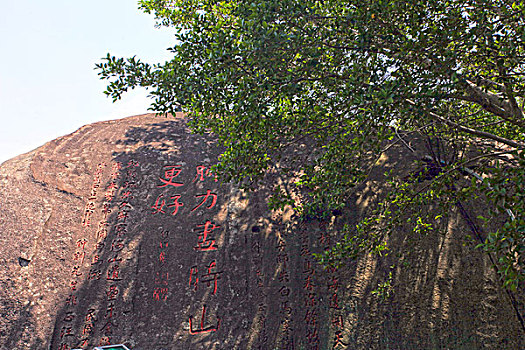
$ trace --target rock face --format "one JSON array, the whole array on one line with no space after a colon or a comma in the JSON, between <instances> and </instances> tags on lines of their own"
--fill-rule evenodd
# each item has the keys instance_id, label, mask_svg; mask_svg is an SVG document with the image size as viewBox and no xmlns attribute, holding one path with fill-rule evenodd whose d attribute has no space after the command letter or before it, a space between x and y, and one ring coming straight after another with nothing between
<instances>
[{"instance_id":1,"label":"rock face","mask_svg":"<svg viewBox=\"0 0 525 350\"><path fill-rule=\"evenodd\" d=\"M143 115L86 126L0 166L0 349L89 349L97 345L124 343L131 349L430 349L461 348L516 349L525 347L523 326L519 320L520 304L503 292L487 258L464 242L466 226L454 211L443 225L443 234L415 238L415 249L379 260L368 256L336 271L321 269L311 256L333 243L337 226L357 220L380 190L380 174L349 199L346 213L327 221L296 222L290 212L269 214L265 204L266 190L248 195L229 184L218 182L209 170L220 154L212 138L190 134L182 114L168 119ZM391 238L389 243L401 253L408 235ZM395 156L383 160L376 174L395 166ZM389 297L371 292L389 284ZM403 152L392 147L394 154Z\"/></svg>"}]
</instances>

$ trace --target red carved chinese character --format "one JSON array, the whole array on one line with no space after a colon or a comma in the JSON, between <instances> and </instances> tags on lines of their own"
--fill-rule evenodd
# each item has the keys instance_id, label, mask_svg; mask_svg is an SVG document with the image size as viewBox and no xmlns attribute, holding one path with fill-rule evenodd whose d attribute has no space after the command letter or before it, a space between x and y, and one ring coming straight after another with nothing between
<instances>
[{"instance_id":1,"label":"red carved chinese character","mask_svg":"<svg viewBox=\"0 0 525 350\"><path fill-rule=\"evenodd\" d=\"M84 335L89 335L93 332L94 324L92 323L88 323L84 325L82 333Z\"/></svg>"},{"instance_id":2,"label":"red carved chinese character","mask_svg":"<svg viewBox=\"0 0 525 350\"><path fill-rule=\"evenodd\" d=\"M106 292L107 296L107 300L109 301L114 300L116 299L119 293L119 291L118 286L114 285L113 285L109 287L109 288Z\"/></svg>"},{"instance_id":3,"label":"red carved chinese character","mask_svg":"<svg viewBox=\"0 0 525 350\"><path fill-rule=\"evenodd\" d=\"M115 228L115 232L118 237L120 237L126 235L128 232L127 228L127 224L125 223L118 223L114 226Z\"/></svg>"},{"instance_id":4,"label":"red carved chinese character","mask_svg":"<svg viewBox=\"0 0 525 350\"><path fill-rule=\"evenodd\" d=\"M279 253L277 256L277 262L279 263L283 263L286 268L286 265L289 260L289 258L288 256L285 251L285 253Z\"/></svg>"},{"instance_id":5,"label":"red carved chinese character","mask_svg":"<svg viewBox=\"0 0 525 350\"><path fill-rule=\"evenodd\" d=\"M193 329L193 323L191 315L189 318L189 333L193 335L202 333L215 332L219 329L220 325L220 320L221 320L218 316L217 318L217 322L216 326L210 326L205 328L204 326L206 314L206 305L203 305L203 308L201 318L200 326L201 327L196 330Z\"/></svg>"},{"instance_id":6,"label":"red carved chinese character","mask_svg":"<svg viewBox=\"0 0 525 350\"><path fill-rule=\"evenodd\" d=\"M64 326L61 328L60 337L61 339L65 337L66 336L74 336L74 334L72 332L72 327L70 326Z\"/></svg>"},{"instance_id":7,"label":"red carved chinese character","mask_svg":"<svg viewBox=\"0 0 525 350\"><path fill-rule=\"evenodd\" d=\"M172 186L176 187L183 186L183 183L181 183L173 182L174 178L178 176L181 172L182 171L181 167L183 167L180 165L176 165L172 166L165 166L164 177L164 179L159 177L159 178L164 185L158 185L158 187L165 187L169 185Z\"/></svg>"},{"instance_id":8,"label":"red carved chinese character","mask_svg":"<svg viewBox=\"0 0 525 350\"><path fill-rule=\"evenodd\" d=\"M201 165L196 167L196 175L192 182L199 181L204 181L205 177L214 177L215 182L219 181L218 180L211 172L212 171L205 166Z\"/></svg>"},{"instance_id":9,"label":"red carved chinese character","mask_svg":"<svg viewBox=\"0 0 525 350\"><path fill-rule=\"evenodd\" d=\"M119 277L120 269L119 265L115 264L107 271L107 280L118 281L122 279Z\"/></svg>"},{"instance_id":10,"label":"red carved chinese character","mask_svg":"<svg viewBox=\"0 0 525 350\"><path fill-rule=\"evenodd\" d=\"M303 288L306 290L313 291L313 287L314 287L312 279L312 275L308 275L305 281L305 284Z\"/></svg>"},{"instance_id":11,"label":"red carved chinese character","mask_svg":"<svg viewBox=\"0 0 525 350\"><path fill-rule=\"evenodd\" d=\"M95 204L92 202L88 202L88 204L87 204L84 212L84 216L81 223L83 227L90 227L91 225L91 216L93 213L95 209Z\"/></svg>"},{"instance_id":12,"label":"red carved chinese character","mask_svg":"<svg viewBox=\"0 0 525 350\"><path fill-rule=\"evenodd\" d=\"M340 345L344 347L345 349L348 345L348 344L343 342L343 337L342 332L343 331L339 330L335 332L334 340L334 344L332 348L333 349Z\"/></svg>"},{"instance_id":13,"label":"red carved chinese character","mask_svg":"<svg viewBox=\"0 0 525 350\"><path fill-rule=\"evenodd\" d=\"M330 236L324 232L321 232L320 235L319 239L319 243L324 246L329 245L330 245Z\"/></svg>"},{"instance_id":14,"label":"red carved chinese character","mask_svg":"<svg viewBox=\"0 0 525 350\"><path fill-rule=\"evenodd\" d=\"M191 210L193 212L205 203L206 203L209 197L211 196L212 198L212 203L206 208L208 209L212 209L215 205L217 201L217 194L211 193L211 190L207 190L207 193L205 194L194 196L197 198L204 197L204 198L201 203Z\"/></svg>"},{"instance_id":15,"label":"red carved chinese character","mask_svg":"<svg viewBox=\"0 0 525 350\"><path fill-rule=\"evenodd\" d=\"M163 208L166 203L164 199L163 200L164 195L162 194L158 196L155 203L151 208L155 210L151 213L154 214L161 213L165 213L163 210Z\"/></svg>"},{"instance_id":16,"label":"red carved chinese character","mask_svg":"<svg viewBox=\"0 0 525 350\"><path fill-rule=\"evenodd\" d=\"M303 301L306 303L304 303L306 307L315 307L317 304L316 298L316 294L311 292L309 293L308 294L308 298L307 298Z\"/></svg>"},{"instance_id":17,"label":"red carved chinese character","mask_svg":"<svg viewBox=\"0 0 525 350\"><path fill-rule=\"evenodd\" d=\"M198 228L202 227L203 231L198 235L198 246L193 248L198 251L202 251L217 250L217 248L215 245L215 240L210 237L208 240L208 235L215 229L221 227L211 223L210 221L206 221L206 223L202 225L197 225Z\"/></svg>"},{"instance_id":18,"label":"red carved chinese character","mask_svg":"<svg viewBox=\"0 0 525 350\"><path fill-rule=\"evenodd\" d=\"M159 256L159 260L161 264L164 264L166 259L166 255L164 251L162 251Z\"/></svg>"},{"instance_id":19,"label":"red carved chinese character","mask_svg":"<svg viewBox=\"0 0 525 350\"><path fill-rule=\"evenodd\" d=\"M112 241L111 250L117 252L123 249L124 245L124 240L121 238L117 238Z\"/></svg>"},{"instance_id":20,"label":"red carved chinese character","mask_svg":"<svg viewBox=\"0 0 525 350\"><path fill-rule=\"evenodd\" d=\"M156 272L155 283L155 284L160 285L162 284L167 285L168 283L169 276L169 272Z\"/></svg>"},{"instance_id":21,"label":"red carved chinese character","mask_svg":"<svg viewBox=\"0 0 525 350\"><path fill-rule=\"evenodd\" d=\"M107 336L108 336L112 335L113 331L113 329L115 326L115 325L112 320L113 319L109 319L105 325L101 328L102 333Z\"/></svg>"},{"instance_id":22,"label":"red carved chinese character","mask_svg":"<svg viewBox=\"0 0 525 350\"><path fill-rule=\"evenodd\" d=\"M97 233L96 231L97 242L106 238L108 234L108 228L109 224L105 221L101 221L98 226Z\"/></svg>"},{"instance_id":23,"label":"red carved chinese character","mask_svg":"<svg viewBox=\"0 0 525 350\"><path fill-rule=\"evenodd\" d=\"M115 162L112 167L112 172L116 172L120 170L121 168L122 170L122 163L120 162Z\"/></svg>"},{"instance_id":24,"label":"red carved chinese character","mask_svg":"<svg viewBox=\"0 0 525 350\"><path fill-rule=\"evenodd\" d=\"M70 311L66 312L66 314L63 319L64 322L72 322L75 318L76 316L74 312Z\"/></svg>"},{"instance_id":25,"label":"red carved chinese character","mask_svg":"<svg viewBox=\"0 0 525 350\"><path fill-rule=\"evenodd\" d=\"M101 276L101 270L97 269L91 269L89 272L88 276L88 280L99 280Z\"/></svg>"},{"instance_id":26,"label":"red carved chinese character","mask_svg":"<svg viewBox=\"0 0 525 350\"><path fill-rule=\"evenodd\" d=\"M276 249L280 252L285 252L286 250L286 243L281 237L278 241L278 246L277 244Z\"/></svg>"},{"instance_id":27,"label":"red carved chinese character","mask_svg":"<svg viewBox=\"0 0 525 350\"><path fill-rule=\"evenodd\" d=\"M93 308L89 308L87 312L85 318L85 322L96 322L97 320L96 316L95 315L96 310Z\"/></svg>"},{"instance_id":28,"label":"red carved chinese character","mask_svg":"<svg viewBox=\"0 0 525 350\"><path fill-rule=\"evenodd\" d=\"M114 253L116 254L112 257L108 258L107 262L109 263L120 262L122 261L122 258L118 256L118 253Z\"/></svg>"},{"instance_id":29,"label":"red carved chinese character","mask_svg":"<svg viewBox=\"0 0 525 350\"><path fill-rule=\"evenodd\" d=\"M314 327L315 327L317 320L317 316L315 310L307 310L306 313L304 320L307 323L305 324L309 324Z\"/></svg>"},{"instance_id":30,"label":"red carved chinese character","mask_svg":"<svg viewBox=\"0 0 525 350\"><path fill-rule=\"evenodd\" d=\"M105 198L107 202L111 202L114 197L116 192L118 188L117 184L115 182L111 182L108 186L104 195Z\"/></svg>"},{"instance_id":31,"label":"red carved chinese character","mask_svg":"<svg viewBox=\"0 0 525 350\"><path fill-rule=\"evenodd\" d=\"M339 328L340 329L344 328L344 323L342 315L334 315L334 316L332 319L332 324L335 328Z\"/></svg>"},{"instance_id":32,"label":"red carved chinese character","mask_svg":"<svg viewBox=\"0 0 525 350\"><path fill-rule=\"evenodd\" d=\"M84 260L85 256L85 252L83 250L82 252L76 251L73 255L73 260L79 262L79 264L82 264Z\"/></svg>"},{"instance_id":33,"label":"red carved chinese character","mask_svg":"<svg viewBox=\"0 0 525 350\"><path fill-rule=\"evenodd\" d=\"M338 288L339 282L339 278L335 275L331 277L331 281L328 284L328 290L332 290L332 288L335 292Z\"/></svg>"},{"instance_id":34,"label":"red carved chinese character","mask_svg":"<svg viewBox=\"0 0 525 350\"><path fill-rule=\"evenodd\" d=\"M175 208L171 215L176 215L178 211L179 207L185 206L184 205L183 203L179 203L179 198L180 200L181 195L176 195L170 197L173 201L173 203L168 205L168 207L175 207Z\"/></svg>"},{"instance_id":35,"label":"red carved chinese character","mask_svg":"<svg viewBox=\"0 0 525 350\"><path fill-rule=\"evenodd\" d=\"M283 283L284 282L289 282L289 273L287 271L283 270L281 270L278 275L279 282Z\"/></svg>"},{"instance_id":36,"label":"red carved chinese character","mask_svg":"<svg viewBox=\"0 0 525 350\"><path fill-rule=\"evenodd\" d=\"M117 215L117 220L120 220L124 224L129 216L129 212L126 210L120 210Z\"/></svg>"},{"instance_id":37,"label":"red carved chinese character","mask_svg":"<svg viewBox=\"0 0 525 350\"><path fill-rule=\"evenodd\" d=\"M161 299L165 301L167 300L168 292L168 288L164 287L155 287L154 291L153 292L153 299L157 301L161 301L159 300Z\"/></svg>"},{"instance_id":38,"label":"red carved chinese character","mask_svg":"<svg viewBox=\"0 0 525 350\"><path fill-rule=\"evenodd\" d=\"M314 270L312 268L311 261L307 261L303 263L303 273L308 273L313 274L314 272Z\"/></svg>"},{"instance_id":39,"label":"red carved chinese character","mask_svg":"<svg viewBox=\"0 0 525 350\"><path fill-rule=\"evenodd\" d=\"M293 310L291 306L290 307L288 303L289 301L287 300L283 300L285 301L281 302L280 308L280 312L286 315L291 316Z\"/></svg>"},{"instance_id":40,"label":"red carved chinese character","mask_svg":"<svg viewBox=\"0 0 525 350\"><path fill-rule=\"evenodd\" d=\"M341 309L340 308L338 304L338 295L335 293L334 292L331 296L329 306L329 308L337 309Z\"/></svg>"},{"instance_id":41,"label":"red carved chinese character","mask_svg":"<svg viewBox=\"0 0 525 350\"><path fill-rule=\"evenodd\" d=\"M123 190L124 189L136 188L137 187L137 183L134 181L125 181L122 186Z\"/></svg>"},{"instance_id":42,"label":"red carved chinese character","mask_svg":"<svg viewBox=\"0 0 525 350\"><path fill-rule=\"evenodd\" d=\"M94 184L91 190L90 195L88 198L89 201L86 207L86 210L88 210L92 213L93 212L95 208L95 204L94 202L96 199L97 194L97 190L100 186L98 183L96 184Z\"/></svg>"},{"instance_id":43,"label":"red carved chinese character","mask_svg":"<svg viewBox=\"0 0 525 350\"><path fill-rule=\"evenodd\" d=\"M128 191L123 192L120 197L122 198L120 199L126 199L130 200L134 198L131 191L127 190Z\"/></svg>"},{"instance_id":44,"label":"red carved chinese character","mask_svg":"<svg viewBox=\"0 0 525 350\"><path fill-rule=\"evenodd\" d=\"M66 301L66 305L71 305L69 306L77 305L77 299L75 295L71 294L67 297Z\"/></svg>"},{"instance_id":45,"label":"red carved chinese character","mask_svg":"<svg viewBox=\"0 0 525 350\"><path fill-rule=\"evenodd\" d=\"M288 287L284 286L282 286L279 291L280 295L284 297L288 297L290 295L291 291Z\"/></svg>"},{"instance_id":46,"label":"red carved chinese character","mask_svg":"<svg viewBox=\"0 0 525 350\"><path fill-rule=\"evenodd\" d=\"M92 260L91 265L95 265L101 262L100 260L100 256L98 255L94 255Z\"/></svg>"},{"instance_id":47,"label":"red carved chinese character","mask_svg":"<svg viewBox=\"0 0 525 350\"><path fill-rule=\"evenodd\" d=\"M122 201L119 205L119 209L123 209L124 208L128 209L128 210L133 208L131 204L130 203L126 201Z\"/></svg>"},{"instance_id":48,"label":"red carved chinese character","mask_svg":"<svg viewBox=\"0 0 525 350\"><path fill-rule=\"evenodd\" d=\"M194 266L190 268L190 272L189 285L191 288L192 284L192 279L194 279L193 285L194 287L195 292L197 289L199 279L197 273L198 275L198 270L197 266Z\"/></svg>"},{"instance_id":49,"label":"red carved chinese character","mask_svg":"<svg viewBox=\"0 0 525 350\"><path fill-rule=\"evenodd\" d=\"M310 344L311 343L317 343L319 340L318 333L318 329L316 328L311 328L307 329L307 338Z\"/></svg>"},{"instance_id":50,"label":"red carved chinese character","mask_svg":"<svg viewBox=\"0 0 525 350\"><path fill-rule=\"evenodd\" d=\"M106 309L104 318L111 319L113 317L114 303L112 302L108 303L108 304Z\"/></svg>"},{"instance_id":51,"label":"red carved chinese character","mask_svg":"<svg viewBox=\"0 0 525 350\"><path fill-rule=\"evenodd\" d=\"M60 343L58 349L56 350L71 350L71 348L68 344L64 343Z\"/></svg>"},{"instance_id":52,"label":"red carved chinese character","mask_svg":"<svg viewBox=\"0 0 525 350\"><path fill-rule=\"evenodd\" d=\"M101 337L101 338L98 345L100 346L111 345L111 340L109 336L103 336L105 337Z\"/></svg>"},{"instance_id":53,"label":"red carved chinese character","mask_svg":"<svg viewBox=\"0 0 525 350\"><path fill-rule=\"evenodd\" d=\"M84 238L78 240L77 239L76 244L78 248L82 248L84 251L85 247L85 244L86 246L87 240Z\"/></svg>"},{"instance_id":54,"label":"red carved chinese character","mask_svg":"<svg viewBox=\"0 0 525 350\"><path fill-rule=\"evenodd\" d=\"M81 276L82 274L83 273L79 272L80 266L76 265L72 267L71 275L76 277L77 276Z\"/></svg>"},{"instance_id":55,"label":"red carved chinese character","mask_svg":"<svg viewBox=\"0 0 525 350\"><path fill-rule=\"evenodd\" d=\"M75 291L76 289L77 281L75 280L71 280L70 283L70 287L72 291Z\"/></svg>"},{"instance_id":56,"label":"red carved chinese character","mask_svg":"<svg viewBox=\"0 0 525 350\"><path fill-rule=\"evenodd\" d=\"M216 269L216 263L214 259L207 268L208 272L205 274L201 276L201 282L204 283L206 282L208 287L209 287L211 282L213 282L214 286L213 293L215 296L217 289L217 281L220 277L218 276L223 272L211 271Z\"/></svg>"},{"instance_id":57,"label":"red carved chinese character","mask_svg":"<svg viewBox=\"0 0 525 350\"><path fill-rule=\"evenodd\" d=\"M81 348L87 347L88 345L89 339L87 338L82 338L84 339L80 339L78 347Z\"/></svg>"}]
</instances>

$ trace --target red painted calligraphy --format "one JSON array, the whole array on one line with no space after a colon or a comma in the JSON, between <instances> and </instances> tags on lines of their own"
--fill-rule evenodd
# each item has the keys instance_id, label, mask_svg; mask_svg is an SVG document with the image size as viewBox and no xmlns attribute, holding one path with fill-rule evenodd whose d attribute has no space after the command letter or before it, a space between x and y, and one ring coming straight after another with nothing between
<instances>
[{"instance_id":1,"label":"red painted calligraphy","mask_svg":"<svg viewBox=\"0 0 525 350\"><path fill-rule=\"evenodd\" d=\"M100 176L103 170L106 165L103 163L99 163L97 167L92 185L91 191L88 200L81 223L82 226L87 227L91 226L91 217L94 211L95 207L95 202L97 194L97 190L100 186Z\"/></svg>"},{"instance_id":2,"label":"red painted calligraphy","mask_svg":"<svg viewBox=\"0 0 525 350\"><path fill-rule=\"evenodd\" d=\"M206 203L211 196L212 202L207 208L208 209L212 209L215 205L217 201L217 194L211 193L211 190L207 190L207 193L205 194L194 196L197 198L199 198L204 197L200 204L199 204L191 210L192 212L194 211Z\"/></svg>"},{"instance_id":3,"label":"red painted calligraphy","mask_svg":"<svg viewBox=\"0 0 525 350\"><path fill-rule=\"evenodd\" d=\"M120 273L120 267L118 264L118 263L109 268L107 272L107 278L105 279L112 281L118 281L122 280L119 275Z\"/></svg>"},{"instance_id":4,"label":"red painted calligraphy","mask_svg":"<svg viewBox=\"0 0 525 350\"><path fill-rule=\"evenodd\" d=\"M175 208L172 213L171 215L176 215L180 207L181 207L185 205L183 203L179 203L179 198L180 200L181 195L176 195L169 198L173 200L173 203L168 205L169 208Z\"/></svg>"},{"instance_id":5,"label":"red painted calligraphy","mask_svg":"<svg viewBox=\"0 0 525 350\"><path fill-rule=\"evenodd\" d=\"M200 231L202 227L202 231L198 234L198 239L197 246L193 248L198 251L204 251L217 250L215 243L217 242L211 237L209 237L213 230L220 228L220 226L213 224L209 221L207 221L203 224L197 225L197 229Z\"/></svg>"},{"instance_id":6,"label":"red painted calligraphy","mask_svg":"<svg viewBox=\"0 0 525 350\"><path fill-rule=\"evenodd\" d=\"M207 283L208 288L212 282L214 286L213 290L213 294L215 295L217 290L217 280L221 277L219 276L222 272L223 271L217 272L216 269L216 263L214 259L207 268L207 273L201 276L201 282L206 283Z\"/></svg>"},{"instance_id":7,"label":"red painted calligraphy","mask_svg":"<svg viewBox=\"0 0 525 350\"><path fill-rule=\"evenodd\" d=\"M199 181L203 181L208 177L213 177L215 182L219 181L218 180L215 175L211 172L211 169L205 166L201 165L200 165L196 167L196 175L192 182Z\"/></svg>"},{"instance_id":8,"label":"red painted calligraphy","mask_svg":"<svg viewBox=\"0 0 525 350\"><path fill-rule=\"evenodd\" d=\"M166 287L155 287L153 293L153 299L157 301L161 301L160 300L166 301L168 296L168 288Z\"/></svg>"},{"instance_id":9,"label":"red painted calligraphy","mask_svg":"<svg viewBox=\"0 0 525 350\"><path fill-rule=\"evenodd\" d=\"M161 213L165 213L163 210L163 208L166 203L167 202L163 199L164 195L162 194L160 194L157 198L155 203L151 208L155 210L151 213L154 214Z\"/></svg>"},{"instance_id":10,"label":"red painted calligraphy","mask_svg":"<svg viewBox=\"0 0 525 350\"><path fill-rule=\"evenodd\" d=\"M169 289L168 288L169 272L164 270L167 259L167 255L164 249L168 247L169 243L167 240L170 232L166 230L161 232L162 239L159 243L159 249L160 247L159 256L159 262L160 264L159 271L156 272L155 279L155 286L153 292L153 300L158 301L167 301Z\"/></svg>"},{"instance_id":11,"label":"red painted calligraphy","mask_svg":"<svg viewBox=\"0 0 525 350\"><path fill-rule=\"evenodd\" d=\"M191 287L193 285L195 291L197 290L198 282L199 281L198 274L198 270L197 266L194 266L190 268L189 286Z\"/></svg>"},{"instance_id":12,"label":"red painted calligraphy","mask_svg":"<svg viewBox=\"0 0 525 350\"><path fill-rule=\"evenodd\" d=\"M203 306L199 328L195 329L194 328L193 320L191 316L189 318L189 331L192 335L211 332L215 332L219 329L220 325L220 321L221 321L219 317L217 317L217 321L216 325L212 325L207 327L204 326L206 317L206 305L203 305Z\"/></svg>"},{"instance_id":13,"label":"red painted calligraphy","mask_svg":"<svg viewBox=\"0 0 525 350\"><path fill-rule=\"evenodd\" d=\"M107 291L106 289L107 300L109 301L116 300L117 297L120 291L117 285L111 285Z\"/></svg>"},{"instance_id":14,"label":"red painted calligraphy","mask_svg":"<svg viewBox=\"0 0 525 350\"><path fill-rule=\"evenodd\" d=\"M159 178L163 185L158 185L158 187L163 187L170 186L179 187L184 185L185 184L181 183L174 182L174 179L181 173L182 169L181 170L182 165L176 165L172 166L165 166L164 177L165 178Z\"/></svg>"}]
</instances>

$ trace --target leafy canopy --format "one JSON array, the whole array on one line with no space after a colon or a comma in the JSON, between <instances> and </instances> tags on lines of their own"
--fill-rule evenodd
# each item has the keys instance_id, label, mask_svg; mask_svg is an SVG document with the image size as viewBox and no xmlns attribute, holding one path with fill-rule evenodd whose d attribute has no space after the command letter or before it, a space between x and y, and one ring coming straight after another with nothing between
<instances>
[{"instance_id":1,"label":"leafy canopy","mask_svg":"<svg viewBox=\"0 0 525 350\"><path fill-rule=\"evenodd\" d=\"M213 131L226 147L217 170L228 179L237 179L247 187L254 186L269 169L277 169L282 176L298 176L297 185L310 193L298 206L303 215L320 215L342 207L352 188L363 181L385 147L409 133L426 135L447 157L431 151L425 177L417 181L391 180L396 191L357 227L347 227L345 240L321 259L331 263L371 250L382 251L384 234L405 209L436 200L455 206L470 195L482 194L505 219L499 230L484 236L480 246L493 256L506 285L515 288L525 279L525 190L524 158L525 136L524 99L525 89L525 2L509 0L415 0L407 1L377 0L341 1L281 0L219 1L197 0L142 0L139 4L143 10L156 16L159 25L173 28L176 39L172 48L173 60L159 64L148 64L134 58L125 59L109 56L97 66L101 78L110 80L106 93L117 101L127 89L141 86L150 89L153 110L168 113L181 108L190 115L195 131ZM413 211L414 232L421 232L432 228L424 214ZM293 203L291 189L278 188L282 195L275 203ZM465 150L475 147L475 156Z\"/></svg>"}]
</instances>

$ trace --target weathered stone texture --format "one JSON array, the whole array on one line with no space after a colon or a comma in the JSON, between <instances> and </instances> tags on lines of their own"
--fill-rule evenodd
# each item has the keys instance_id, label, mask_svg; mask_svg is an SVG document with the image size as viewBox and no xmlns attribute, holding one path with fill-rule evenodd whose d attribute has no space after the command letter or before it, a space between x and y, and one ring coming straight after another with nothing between
<instances>
[{"instance_id":1,"label":"weathered stone texture","mask_svg":"<svg viewBox=\"0 0 525 350\"><path fill-rule=\"evenodd\" d=\"M394 147L388 157L382 158L370 181L348 200L348 207L342 215L325 222L315 220L296 222L292 213L269 213L265 206L266 189L248 195L230 184L220 183L208 170L219 154L212 135L204 137L190 134L182 115L166 118L144 115L89 125L1 165L0 169L0 349L87 349L99 344L124 343L134 350L148 349L430 349L461 348L516 349L524 347L523 329L509 300L499 286L488 259L468 245L463 245L466 228L458 214L452 211L439 234L422 237L402 233L390 238L391 250L397 253L381 259L366 257L338 271L322 270L310 255L334 243L337 228L345 222L354 223L381 192L381 175L385 169L396 167L403 149ZM392 296L383 302L370 292L388 277L392 271Z\"/></svg>"}]
</instances>

